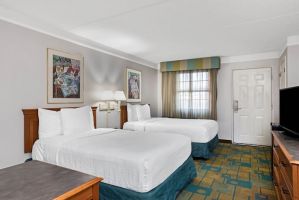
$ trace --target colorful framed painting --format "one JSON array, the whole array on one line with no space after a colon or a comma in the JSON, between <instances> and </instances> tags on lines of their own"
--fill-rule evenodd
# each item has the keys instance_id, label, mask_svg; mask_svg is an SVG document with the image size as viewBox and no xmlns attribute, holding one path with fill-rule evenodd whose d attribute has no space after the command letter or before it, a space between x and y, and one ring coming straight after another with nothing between
<instances>
[{"instance_id":1,"label":"colorful framed painting","mask_svg":"<svg viewBox=\"0 0 299 200\"><path fill-rule=\"evenodd\" d=\"M58 51L52 49L48 49L48 103L58 104L65 103L83 103L84 101L83 96L84 98L84 75L83 77L84 69L83 56L69 54L64 52Z\"/></svg>"},{"instance_id":2,"label":"colorful framed painting","mask_svg":"<svg viewBox=\"0 0 299 200\"><path fill-rule=\"evenodd\" d=\"M127 102L141 102L141 72L136 70L131 69L127 69L126 74L126 90Z\"/></svg>"}]
</instances>

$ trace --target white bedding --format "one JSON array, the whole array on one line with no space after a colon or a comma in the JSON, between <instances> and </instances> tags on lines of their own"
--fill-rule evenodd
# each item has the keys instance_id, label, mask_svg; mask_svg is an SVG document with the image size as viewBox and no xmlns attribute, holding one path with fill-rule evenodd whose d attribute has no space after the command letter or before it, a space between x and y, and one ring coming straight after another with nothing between
<instances>
[{"instance_id":1,"label":"white bedding","mask_svg":"<svg viewBox=\"0 0 299 200\"><path fill-rule=\"evenodd\" d=\"M148 120L125 122L123 129L129 130L144 131L151 131L151 132L155 131L180 134L187 136L191 138L192 142L203 143L209 142L211 140L217 135L218 131L218 123L213 120L191 119L164 118L152 118Z\"/></svg>"},{"instance_id":2,"label":"white bedding","mask_svg":"<svg viewBox=\"0 0 299 200\"><path fill-rule=\"evenodd\" d=\"M103 182L139 192L147 192L159 185L180 166L187 160L191 153L191 142L189 138L181 135L170 135L166 133L147 133L135 131L127 131L111 129L96 129L88 133L68 136L64 135L41 139L36 141L33 147L32 156L34 160L38 160L61 166L104 178Z\"/></svg>"}]
</instances>

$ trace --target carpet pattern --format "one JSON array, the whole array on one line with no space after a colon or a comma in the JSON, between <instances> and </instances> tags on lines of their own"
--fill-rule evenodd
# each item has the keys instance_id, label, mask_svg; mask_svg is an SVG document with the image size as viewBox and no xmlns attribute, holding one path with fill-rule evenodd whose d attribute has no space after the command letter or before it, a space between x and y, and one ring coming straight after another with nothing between
<instances>
[{"instance_id":1,"label":"carpet pattern","mask_svg":"<svg viewBox=\"0 0 299 200\"><path fill-rule=\"evenodd\" d=\"M195 160L195 163L197 171L197 177L181 192L177 198L177 200L254 200L269 200L276 199L272 181L271 168L271 147L258 147L219 143L217 147L214 151L214 156L208 160Z\"/></svg>"}]
</instances>

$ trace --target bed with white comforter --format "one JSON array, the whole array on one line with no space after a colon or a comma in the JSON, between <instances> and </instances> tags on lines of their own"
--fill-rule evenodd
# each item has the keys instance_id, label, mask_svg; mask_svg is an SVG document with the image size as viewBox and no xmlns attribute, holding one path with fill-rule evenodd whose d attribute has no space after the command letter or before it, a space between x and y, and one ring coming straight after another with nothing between
<instances>
[{"instance_id":1,"label":"bed with white comforter","mask_svg":"<svg viewBox=\"0 0 299 200\"><path fill-rule=\"evenodd\" d=\"M180 134L187 136L191 139L192 142L201 143L206 143L212 140L217 135L218 131L218 124L215 120L193 119L189 119L167 118L151 118L146 120L126 122L123 128L127 130L146 131L151 131L171 133Z\"/></svg>"},{"instance_id":2,"label":"bed with white comforter","mask_svg":"<svg viewBox=\"0 0 299 200\"><path fill-rule=\"evenodd\" d=\"M32 153L33 159L61 166L104 178L103 182L109 184L138 192L148 192L159 185L187 160L191 153L191 139L185 136L160 132L126 131L113 129L96 129L87 133L68 135L61 135L53 137L40 139L35 142Z\"/></svg>"},{"instance_id":3,"label":"bed with white comforter","mask_svg":"<svg viewBox=\"0 0 299 200\"><path fill-rule=\"evenodd\" d=\"M215 120L195 119L189 119L167 118L150 118L144 120L132 121L124 123L123 129L137 131L164 132L170 134L180 134L186 136L190 138L192 142L192 157L199 157L208 159L213 155L213 151L218 143L218 124Z\"/></svg>"}]
</instances>

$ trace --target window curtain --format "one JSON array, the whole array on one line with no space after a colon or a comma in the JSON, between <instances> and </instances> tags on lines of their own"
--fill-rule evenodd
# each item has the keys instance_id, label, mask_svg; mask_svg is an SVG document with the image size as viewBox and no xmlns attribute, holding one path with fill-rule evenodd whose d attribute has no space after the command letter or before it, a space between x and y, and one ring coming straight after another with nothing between
<instances>
[{"instance_id":1,"label":"window curtain","mask_svg":"<svg viewBox=\"0 0 299 200\"><path fill-rule=\"evenodd\" d=\"M207 69L205 70L198 70L176 71L166 71L162 73L162 98L163 110L162 112L164 117L178 118L201 119L217 119L217 107L216 103L217 99L217 75L218 69Z\"/></svg>"},{"instance_id":2,"label":"window curtain","mask_svg":"<svg viewBox=\"0 0 299 200\"><path fill-rule=\"evenodd\" d=\"M177 72L174 72L170 71L168 72L163 72L162 75L162 116L164 117L179 118L179 116L176 110L176 78Z\"/></svg>"}]
</instances>

